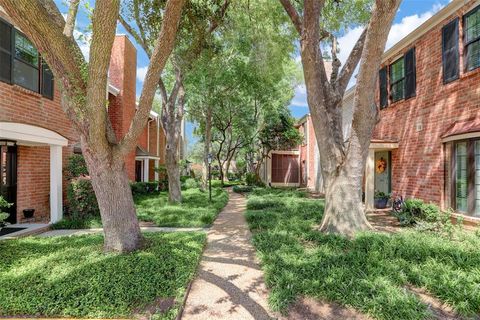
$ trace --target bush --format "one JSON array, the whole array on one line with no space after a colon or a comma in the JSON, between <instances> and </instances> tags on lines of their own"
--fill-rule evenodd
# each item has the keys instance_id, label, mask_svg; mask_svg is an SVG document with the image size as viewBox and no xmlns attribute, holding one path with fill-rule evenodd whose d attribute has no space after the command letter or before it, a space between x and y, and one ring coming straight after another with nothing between
<instances>
[{"instance_id":1,"label":"bush","mask_svg":"<svg viewBox=\"0 0 480 320\"><path fill-rule=\"evenodd\" d=\"M238 185L234 185L236 186L233 186L233 191L237 193L248 193L253 191L253 186Z\"/></svg>"},{"instance_id":2,"label":"bush","mask_svg":"<svg viewBox=\"0 0 480 320\"><path fill-rule=\"evenodd\" d=\"M88 170L85 161L84 157L81 155L76 154L71 156L68 160L68 161L67 165L65 169L67 178L70 179L76 178L82 176L88 176Z\"/></svg>"},{"instance_id":3,"label":"bush","mask_svg":"<svg viewBox=\"0 0 480 320\"><path fill-rule=\"evenodd\" d=\"M256 174L248 172L250 173L246 173L245 177L245 181L248 186L254 186L256 184L257 180Z\"/></svg>"},{"instance_id":4,"label":"bush","mask_svg":"<svg viewBox=\"0 0 480 320\"><path fill-rule=\"evenodd\" d=\"M198 188L199 186L199 185L198 181L193 178L188 178L182 183L182 187L185 189L189 189Z\"/></svg>"},{"instance_id":5,"label":"bush","mask_svg":"<svg viewBox=\"0 0 480 320\"><path fill-rule=\"evenodd\" d=\"M451 213L449 212L444 212L436 205L432 203L426 203L422 200L418 199L407 199L405 202L401 212L396 214L396 216L399 220L402 226L416 226L421 229L439 231L446 231L450 234L452 230Z\"/></svg>"},{"instance_id":6,"label":"bush","mask_svg":"<svg viewBox=\"0 0 480 320\"><path fill-rule=\"evenodd\" d=\"M157 192L159 188L157 187L159 186L158 182L134 182L130 184L131 189L134 196L138 195L142 195L151 194Z\"/></svg>"},{"instance_id":7,"label":"bush","mask_svg":"<svg viewBox=\"0 0 480 320\"><path fill-rule=\"evenodd\" d=\"M0 228L4 227L6 223L5 224L5 220L9 217L9 214L2 211L4 209L6 209L12 206L14 204L10 203L8 203L0 194Z\"/></svg>"},{"instance_id":8,"label":"bush","mask_svg":"<svg viewBox=\"0 0 480 320\"><path fill-rule=\"evenodd\" d=\"M70 211L70 218L83 218L95 216L99 216L100 213L97 201L90 178L88 177L78 177L71 180L70 184L67 191L67 195Z\"/></svg>"}]
</instances>

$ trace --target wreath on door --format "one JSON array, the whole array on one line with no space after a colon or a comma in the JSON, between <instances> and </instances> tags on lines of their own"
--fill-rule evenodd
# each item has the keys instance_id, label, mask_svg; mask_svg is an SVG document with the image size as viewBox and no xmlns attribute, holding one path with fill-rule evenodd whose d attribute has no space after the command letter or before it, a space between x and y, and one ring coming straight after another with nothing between
<instances>
[{"instance_id":1,"label":"wreath on door","mask_svg":"<svg viewBox=\"0 0 480 320\"><path fill-rule=\"evenodd\" d=\"M380 174L381 173L385 172L387 165L387 164L386 160L382 157L376 162L376 172Z\"/></svg>"}]
</instances>

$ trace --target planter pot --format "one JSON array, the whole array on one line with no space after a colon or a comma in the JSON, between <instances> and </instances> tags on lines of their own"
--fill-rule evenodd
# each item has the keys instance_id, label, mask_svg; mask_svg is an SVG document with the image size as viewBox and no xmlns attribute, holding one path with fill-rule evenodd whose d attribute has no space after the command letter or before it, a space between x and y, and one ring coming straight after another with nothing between
<instances>
[{"instance_id":1,"label":"planter pot","mask_svg":"<svg viewBox=\"0 0 480 320\"><path fill-rule=\"evenodd\" d=\"M375 198L374 200L374 204L375 208L380 209L385 209L387 207L388 199L389 198Z\"/></svg>"},{"instance_id":2,"label":"planter pot","mask_svg":"<svg viewBox=\"0 0 480 320\"><path fill-rule=\"evenodd\" d=\"M24 218L28 219L33 217L35 210L36 209L24 209L23 212Z\"/></svg>"}]
</instances>

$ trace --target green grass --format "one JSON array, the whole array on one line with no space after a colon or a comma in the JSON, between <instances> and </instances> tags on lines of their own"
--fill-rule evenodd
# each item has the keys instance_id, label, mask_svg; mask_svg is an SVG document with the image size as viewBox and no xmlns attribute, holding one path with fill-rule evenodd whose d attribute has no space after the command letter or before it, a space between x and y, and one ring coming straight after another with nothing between
<instances>
[{"instance_id":1,"label":"green grass","mask_svg":"<svg viewBox=\"0 0 480 320\"><path fill-rule=\"evenodd\" d=\"M228 195L227 191L219 188L214 188L212 191L212 202L209 201L208 192L203 192L198 189L188 189L182 192L183 200L181 204L177 205L172 205L168 204L168 194L164 191L158 195L139 196L135 198L137 213L140 220L154 222L157 226L174 227L206 227L211 225L220 211L228 203Z\"/></svg>"},{"instance_id":2,"label":"green grass","mask_svg":"<svg viewBox=\"0 0 480 320\"><path fill-rule=\"evenodd\" d=\"M429 293L450 305L463 316L475 316L480 310L480 238L473 234L461 233L454 240L434 233L411 230L392 235L370 232L362 233L350 240L339 236L325 235L313 229L321 221L323 207L323 201L302 198L300 194L290 191L269 190L253 191L248 202L247 221L254 234L253 241L261 260L267 284L271 288L270 303L275 310L285 311L296 298L303 295L351 306L378 319L424 319L429 317L427 307L405 287L409 284L426 289Z\"/></svg>"},{"instance_id":3,"label":"green grass","mask_svg":"<svg viewBox=\"0 0 480 320\"><path fill-rule=\"evenodd\" d=\"M146 233L146 249L130 254L104 254L102 250L103 236L89 236L44 238L29 237L17 240L0 241L0 316L89 317L101 318L122 317L131 317L133 313L141 312L158 298L175 298L176 305L166 313L157 317L165 319L174 319L185 292L186 285L194 275L206 238L205 233Z\"/></svg>"},{"instance_id":4,"label":"green grass","mask_svg":"<svg viewBox=\"0 0 480 320\"><path fill-rule=\"evenodd\" d=\"M168 192L163 192L145 195L139 195L134 197L138 217L141 221L152 222L157 226L168 227L207 227L211 225L220 211L228 203L228 194L226 190L219 188L212 188L212 202L210 202L208 192L203 192L197 188L193 188L182 191L183 200L181 204L172 205L168 203ZM100 217L88 217L83 219L75 219L67 218L57 223L52 227L55 229L79 229L102 228Z\"/></svg>"}]
</instances>

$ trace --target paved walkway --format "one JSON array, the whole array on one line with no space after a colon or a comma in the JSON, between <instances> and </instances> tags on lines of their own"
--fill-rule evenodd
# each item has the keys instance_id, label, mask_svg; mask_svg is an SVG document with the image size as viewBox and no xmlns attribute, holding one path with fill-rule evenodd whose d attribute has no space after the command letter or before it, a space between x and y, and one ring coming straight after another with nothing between
<instances>
[{"instance_id":1,"label":"paved walkway","mask_svg":"<svg viewBox=\"0 0 480 320\"><path fill-rule=\"evenodd\" d=\"M251 234L248 230L244 216L246 201L244 197L230 191L230 201L219 215L214 224L208 233L207 246L201 261L197 277L193 283L187 299L183 314L182 319L227 319L231 320L240 319L254 319L259 320L279 317L269 311L267 305L268 293L263 280L263 274L255 257L255 251L250 242Z\"/></svg>"}]
</instances>

